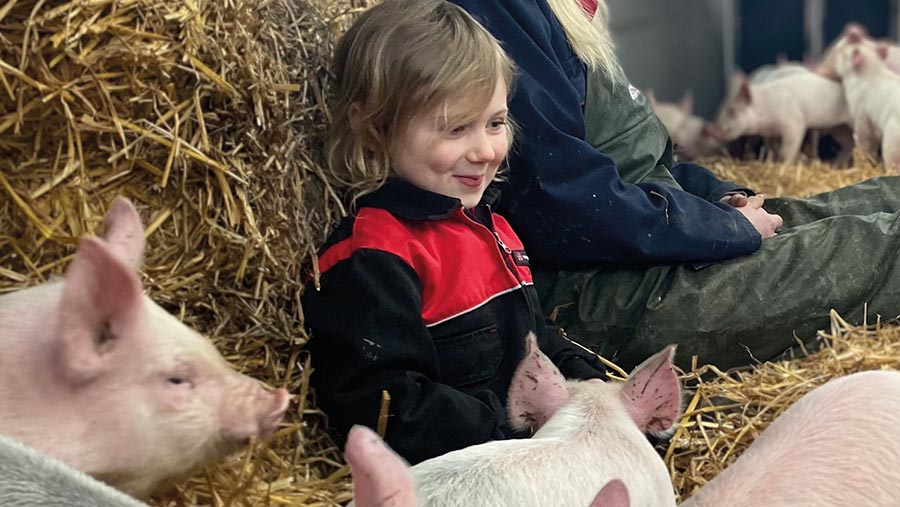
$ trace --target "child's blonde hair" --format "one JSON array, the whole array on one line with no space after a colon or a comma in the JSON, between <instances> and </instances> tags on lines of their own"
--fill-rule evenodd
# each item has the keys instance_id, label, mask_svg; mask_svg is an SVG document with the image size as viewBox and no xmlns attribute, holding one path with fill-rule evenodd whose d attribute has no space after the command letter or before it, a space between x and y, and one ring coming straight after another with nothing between
<instances>
[{"instance_id":1,"label":"child's blonde hair","mask_svg":"<svg viewBox=\"0 0 900 507\"><path fill-rule=\"evenodd\" d=\"M471 103L473 115L487 107L501 79L509 92L514 78L514 64L490 33L461 8L444 0L386 0L361 14L339 41L335 53L336 96L327 143L327 162L333 174L350 187L354 199L378 188L390 174L389 149L394 138L411 118L422 113L446 111L450 101L464 100ZM472 118L441 118L450 122L464 122Z\"/></svg>"}]
</instances>

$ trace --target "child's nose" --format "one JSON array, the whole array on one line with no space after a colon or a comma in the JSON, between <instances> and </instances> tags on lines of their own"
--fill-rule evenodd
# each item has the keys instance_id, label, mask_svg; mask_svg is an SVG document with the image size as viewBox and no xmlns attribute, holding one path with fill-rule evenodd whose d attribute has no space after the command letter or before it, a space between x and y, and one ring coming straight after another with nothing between
<instances>
[{"instance_id":1,"label":"child's nose","mask_svg":"<svg viewBox=\"0 0 900 507\"><path fill-rule=\"evenodd\" d=\"M495 149L491 139L485 131L475 135L473 143L469 152L469 161L473 163L478 163L490 161L494 159L496 155Z\"/></svg>"}]
</instances>

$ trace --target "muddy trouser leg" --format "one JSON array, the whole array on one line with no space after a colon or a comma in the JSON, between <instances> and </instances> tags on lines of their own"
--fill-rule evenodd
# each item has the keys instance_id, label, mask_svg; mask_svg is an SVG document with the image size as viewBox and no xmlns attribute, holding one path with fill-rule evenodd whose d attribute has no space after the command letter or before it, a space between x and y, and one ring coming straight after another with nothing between
<instances>
[{"instance_id":1,"label":"muddy trouser leg","mask_svg":"<svg viewBox=\"0 0 900 507\"><path fill-rule=\"evenodd\" d=\"M718 263L698 271L689 266L659 266L647 268L612 268L557 272L545 300L547 312L559 307L557 321L572 338L628 369L670 343L678 344L677 363L689 366L692 356L697 355L699 364L710 363L727 368L773 359L798 342L813 342L817 331L827 328L832 307L850 323L862 323L866 304L870 322L877 314L889 319L900 315L900 213L873 213L869 215L840 215L797 226L763 242L762 248L754 254Z\"/></svg>"},{"instance_id":2,"label":"muddy trouser leg","mask_svg":"<svg viewBox=\"0 0 900 507\"><path fill-rule=\"evenodd\" d=\"M900 210L900 177L886 176L871 179L833 191L815 195L806 199L788 198L779 198L767 199L764 207L767 211L781 215L784 220L784 228L792 227L828 217L839 215L866 215L877 212L886 212L890 213Z\"/></svg>"}]
</instances>

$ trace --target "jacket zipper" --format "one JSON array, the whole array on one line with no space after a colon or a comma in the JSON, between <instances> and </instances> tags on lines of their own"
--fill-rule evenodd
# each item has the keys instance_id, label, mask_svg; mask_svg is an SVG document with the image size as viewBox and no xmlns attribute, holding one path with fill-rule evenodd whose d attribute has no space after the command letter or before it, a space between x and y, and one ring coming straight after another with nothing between
<instances>
[{"instance_id":1,"label":"jacket zipper","mask_svg":"<svg viewBox=\"0 0 900 507\"><path fill-rule=\"evenodd\" d=\"M525 300L530 315L534 318L540 314L525 289L525 283L520 277L512 258L512 251L501 239L498 232L472 217L463 209L463 216L472 223L488 231L494 238L500 254L508 270L513 276L517 282L520 291ZM488 208L489 213L491 208Z\"/></svg>"}]
</instances>

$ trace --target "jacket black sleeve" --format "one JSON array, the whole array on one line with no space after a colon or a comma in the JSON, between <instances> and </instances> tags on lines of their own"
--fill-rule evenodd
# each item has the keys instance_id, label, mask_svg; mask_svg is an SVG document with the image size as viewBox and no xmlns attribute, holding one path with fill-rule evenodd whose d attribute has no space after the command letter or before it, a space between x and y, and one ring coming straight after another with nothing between
<instances>
[{"instance_id":1,"label":"jacket black sleeve","mask_svg":"<svg viewBox=\"0 0 900 507\"><path fill-rule=\"evenodd\" d=\"M727 192L728 183L719 188L702 175L696 192L678 190L659 184L624 184L612 160L586 143L581 102L584 97L584 68L566 41L564 31L544 0L450 0L474 14L500 42L520 68L515 93L509 104L511 115L521 128L510 162L509 185L504 191L501 211L523 239L531 257L547 265L566 267L603 263L675 263L722 260L753 252L761 246L761 236L746 218L729 205L695 194L705 189Z\"/></svg>"},{"instance_id":2,"label":"jacket black sleeve","mask_svg":"<svg viewBox=\"0 0 900 507\"><path fill-rule=\"evenodd\" d=\"M381 251L360 250L322 275L320 292L308 285L303 296L304 317L313 335L309 343L314 369L311 380L316 390L319 406L329 415L331 426L345 435L353 424L362 424L376 428L382 391L387 390L392 397L385 441L412 464L452 450L494 439L510 438L512 431L506 428L506 412L495 394L487 390L469 395L433 380L439 377L438 356L428 330L420 317L422 306L420 280L410 266L397 257Z\"/></svg>"}]
</instances>

